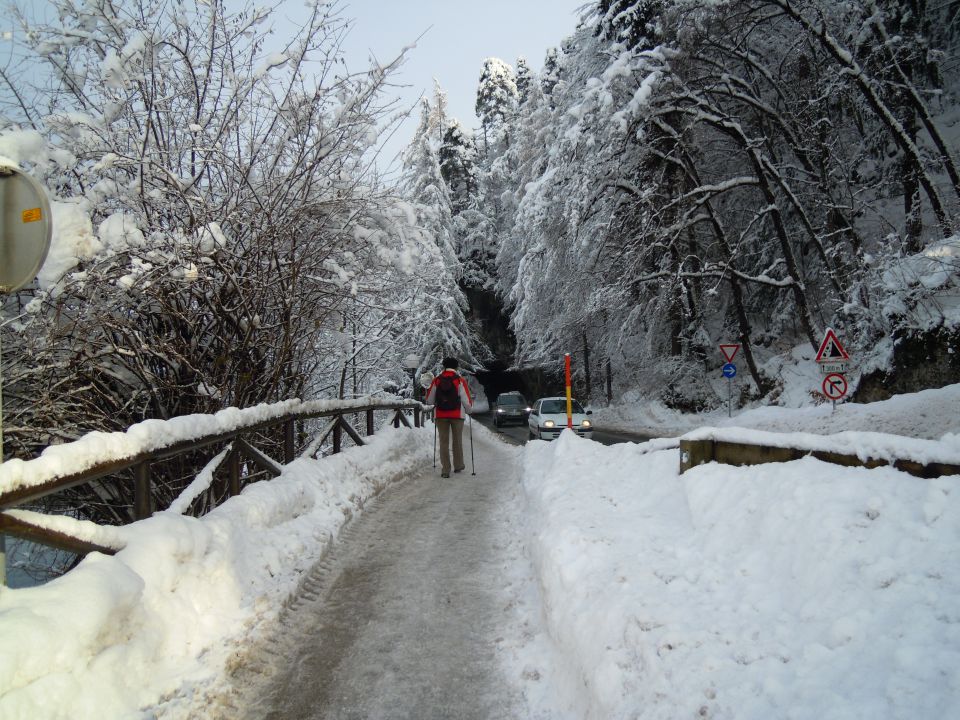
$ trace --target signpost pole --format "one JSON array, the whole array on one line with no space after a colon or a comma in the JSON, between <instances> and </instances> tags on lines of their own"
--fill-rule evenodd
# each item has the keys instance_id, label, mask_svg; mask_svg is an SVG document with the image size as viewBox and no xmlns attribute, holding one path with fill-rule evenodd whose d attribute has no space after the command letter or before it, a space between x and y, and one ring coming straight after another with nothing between
<instances>
[{"instance_id":1,"label":"signpost pole","mask_svg":"<svg viewBox=\"0 0 960 720\"><path fill-rule=\"evenodd\" d=\"M38 182L14 165L2 160L0 164L0 257L4 261L0 265L0 298L19 290L36 277L47 255L50 246L52 230L50 205L46 192ZM6 554L5 535L0 531L0 588L6 585ZM3 462L3 436L2 377L0 377L0 466ZM0 300L0 327L2 327L2 316L3 304ZM0 347L0 361L2 361L2 347Z\"/></svg>"},{"instance_id":2,"label":"signpost pole","mask_svg":"<svg viewBox=\"0 0 960 720\"><path fill-rule=\"evenodd\" d=\"M568 428L572 429L572 404L571 381L571 357L569 353L565 353L565 369L566 403L567 425Z\"/></svg>"},{"instance_id":3,"label":"signpost pole","mask_svg":"<svg viewBox=\"0 0 960 720\"><path fill-rule=\"evenodd\" d=\"M732 384L733 380L736 376L736 367L733 363L740 346L739 343L721 343L719 347L727 363L723 367L723 375L728 379L728 417L732 417Z\"/></svg>"}]
</instances>

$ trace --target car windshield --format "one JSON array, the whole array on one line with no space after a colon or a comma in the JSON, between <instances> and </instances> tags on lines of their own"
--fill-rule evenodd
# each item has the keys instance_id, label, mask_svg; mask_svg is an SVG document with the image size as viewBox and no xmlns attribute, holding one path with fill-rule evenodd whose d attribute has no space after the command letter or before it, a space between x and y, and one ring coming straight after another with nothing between
<instances>
[{"instance_id":1,"label":"car windshield","mask_svg":"<svg viewBox=\"0 0 960 720\"><path fill-rule=\"evenodd\" d=\"M509 405L516 406L525 405L525 402L523 398L518 396L512 396L502 395L497 400L498 404L503 405Z\"/></svg>"},{"instance_id":2,"label":"car windshield","mask_svg":"<svg viewBox=\"0 0 960 720\"><path fill-rule=\"evenodd\" d=\"M562 400L544 400L541 406L541 414L551 414L566 413L566 401L561 399ZM582 414L584 412L582 407L577 401L573 400L571 405L572 413L578 413Z\"/></svg>"}]
</instances>

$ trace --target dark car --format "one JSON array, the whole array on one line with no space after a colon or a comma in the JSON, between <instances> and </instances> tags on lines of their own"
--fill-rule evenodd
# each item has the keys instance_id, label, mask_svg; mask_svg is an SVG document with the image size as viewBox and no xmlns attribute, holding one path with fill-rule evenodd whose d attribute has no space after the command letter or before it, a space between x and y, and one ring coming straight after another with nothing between
<instances>
[{"instance_id":1,"label":"dark car","mask_svg":"<svg viewBox=\"0 0 960 720\"><path fill-rule=\"evenodd\" d=\"M496 428L507 424L514 423L521 425L526 424L531 408L524 396L518 392L513 391L499 394L495 401L493 411L493 423Z\"/></svg>"}]
</instances>

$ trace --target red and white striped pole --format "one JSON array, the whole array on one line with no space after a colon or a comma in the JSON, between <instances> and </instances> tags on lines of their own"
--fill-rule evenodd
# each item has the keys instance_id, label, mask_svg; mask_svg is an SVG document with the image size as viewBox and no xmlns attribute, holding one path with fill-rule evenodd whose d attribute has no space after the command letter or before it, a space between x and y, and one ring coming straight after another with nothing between
<instances>
[{"instance_id":1,"label":"red and white striped pole","mask_svg":"<svg viewBox=\"0 0 960 720\"><path fill-rule=\"evenodd\" d=\"M571 357L569 353L565 353L565 374L566 396L567 427L571 429L573 428L572 419L572 406L571 383Z\"/></svg>"}]
</instances>

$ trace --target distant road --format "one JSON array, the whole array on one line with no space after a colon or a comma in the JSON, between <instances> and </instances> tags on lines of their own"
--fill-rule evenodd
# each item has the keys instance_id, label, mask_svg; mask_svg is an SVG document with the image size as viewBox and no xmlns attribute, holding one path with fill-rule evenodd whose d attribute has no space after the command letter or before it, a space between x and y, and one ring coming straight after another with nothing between
<instances>
[{"instance_id":1,"label":"distant road","mask_svg":"<svg viewBox=\"0 0 960 720\"><path fill-rule=\"evenodd\" d=\"M500 428L493 428L492 415L486 413L473 416L474 420L486 426L498 434L507 441L517 445L524 445L528 439L529 433L526 424L521 426L513 425L504 426ZM625 432L618 430L608 430L599 428L594 430L592 440L607 445L611 445L626 442L644 442L653 438L651 436Z\"/></svg>"}]
</instances>

